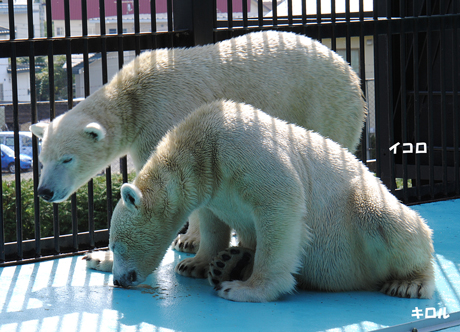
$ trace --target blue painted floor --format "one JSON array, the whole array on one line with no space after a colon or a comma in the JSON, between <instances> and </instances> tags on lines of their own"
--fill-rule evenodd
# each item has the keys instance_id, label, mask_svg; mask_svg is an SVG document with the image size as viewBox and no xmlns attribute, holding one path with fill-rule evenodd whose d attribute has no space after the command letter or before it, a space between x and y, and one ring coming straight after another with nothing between
<instances>
[{"instance_id":1,"label":"blue painted floor","mask_svg":"<svg viewBox=\"0 0 460 332\"><path fill-rule=\"evenodd\" d=\"M432 300L403 299L395 298L374 292L324 293L303 291L283 297L278 301L271 303L237 303L220 299L206 281L186 278L177 275L172 271L176 263L189 255L168 251L159 269L150 276L146 285L129 290L112 287L112 274L87 270L80 256L18 266L0 268L0 332L107 331L340 331L368 331L411 322L407 327L419 323L430 325L442 324L456 317L460 308L460 199L415 206L434 231L434 239L436 254L436 282L437 290ZM425 316L414 317L414 309L423 314L444 313L443 309L450 318L432 318L424 320ZM448 328L449 332L460 330L459 326Z\"/></svg>"}]
</instances>

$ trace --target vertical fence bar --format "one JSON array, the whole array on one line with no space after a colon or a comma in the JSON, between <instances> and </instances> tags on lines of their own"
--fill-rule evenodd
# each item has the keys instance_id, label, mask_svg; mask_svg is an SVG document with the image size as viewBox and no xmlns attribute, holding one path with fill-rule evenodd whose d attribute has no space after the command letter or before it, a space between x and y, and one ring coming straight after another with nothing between
<instances>
[{"instance_id":1,"label":"vertical fence bar","mask_svg":"<svg viewBox=\"0 0 460 332\"><path fill-rule=\"evenodd\" d=\"M233 1L231 0L227 0L227 26L229 30L232 30L233 28Z\"/></svg>"},{"instance_id":2,"label":"vertical fence bar","mask_svg":"<svg viewBox=\"0 0 460 332\"><path fill-rule=\"evenodd\" d=\"M346 0L345 3L346 28L346 55L347 63L348 61L351 66L351 45L350 22L351 17L350 16L350 0Z\"/></svg>"},{"instance_id":3,"label":"vertical fence bar","mask_svg":"<svg viewBox=\"0 0 460 332\"><path fill-rule=\"evenodd\" d=\"M448 194L448 182L447 171L448 167L447 150L447 112L446 89L446 65L445 67L446 57L445 51L446 43L445 32L444 19L441 19L440 33L440 50L439 54L440 58L440 79L441 101L441 130L442 152L442 169L443 193L446 198ZM440 3L441 9L440 15L444 14L444 11L442 5L443 2Z\"/></svg>"},{"instance_id":4,"label":"vertical fence bar","mask_svg":"<svg viewBox=\"0 0 460 332\"><path fill-rule=\"evenodd\" d=\"M172 0L167 0L167 13L168 27L168 31L173 31L173 5Z\"/></svg>"},{"instance_id":5,"label":"vertical fence bar","mask_svg":"<svg viewBox=\"0 0 460 332\"><path fill-rule=\"evenodd\" d=\"M460 160L459 139L460 139L459 116L460 109L458 102L458 82L459 78L458 71L458 49L460 44L458 41L458 28L459 20L453 19L452 44L453 45L452 60L453 65L452 72L452 79L453 103L452 101L453 109L453 130L454 152L454 175L455 191L456 195L460 195ZM453 13L457 15L457 8L456 1L454 1Z\"/></svg>"},{"instance_id":6,"label":"vertical fence bar","mask_svg":"<svg viewBox=\"0 0 460 332\"><path fill-rule=\"evenodd\" d=\"M156 2L154 1L150 1L150 6L151 24L151 30L152 34L156 33L157 32L157 28L156 23L157 25L156 18ZM155 37L153 40L156 41ZM154 47L155 49L155 44Z\"/></svg>"},{"instance_id":7,"label":"vertical fence bar","mask_svg":"<svg viewBox=\"0 0 460 332\"><path fill-rule=\"evenodd\" d=\"M257 3L258 9L258 23L259 27L262 27L264 25L263 8L263 3L262 1L258 1Z\"/></svg>"},{"instance_id":8,"label":"vertical fence bar","mask_svg":"<svg viewBox=\"0 0 460 332\"><path fill-rule=\"evenodd\" d=\"M301 0L301 11L302 21L302 25L305 29L305 27L307 23L307 7L306 0Z\"/></svg>"},{"instance_id":9,"label":"vertical fence bar","mask_svg":"<svg viewBox=\"0 0 460 332\"><path fill-rule=\"evenodd\" d=\"M118 46L118 68L121 69L124 63L123 30L123 17L122 13L123 7L123 1L117 1L117 24ZM128 182L127 169L127 157L125 156L120 159L120 171L122 172L123 182L124 183ZM170 21L168 16L168 31L173 31L169 29Z\"/></svg>"},{"instance_id":10,"label":"vertical fence bar","mask_svg":"<svg viewBox=\"0 0 460 332\"><path fill-rule=\"evenodd\" d=\"M287 6L288 24L290 26L292 26L293 22L293 9L292 0L286 0L287 2Z\"/></svg>"},{"instance_id":11,"label":"vertical fence bar","mask_svg":"<svg viewBox=\"0 0 460 332\"><path fill-rule=\"evenodd\" d=\"M414 89L414 112L415 134L415 141L418 142L420 141L420 115L419 117L420 109L419 72L419 40L418 36L419 32L418 21L416 18L413 22L413 61L414 83L413 81ZM417 153L415 157L416 169L416 194L419 201L421 200L421 155ZM414 2L414 16L416 12L416 2Z\"/></svg>"},{"instance_id":12,"label":"vertical fence bar","mask_svg":"<svg viewBox=\"0 0 460 332\"><path fill-rule=\"evenodd\" d=\"M316 3L316 22L318 27L317 32L318 30L317 37L317 38L320 42L322 39L322 21L321 4L321 0L317 0Z\"/></svg>"},{"instance_id":13,"label":"vertical fence bar","mask_svg":"<svg viewBox=\"0 0 460 332\"><path fill-rule=\"evenodd\" d=\"M139 0L134 0L133 4L134 6L134 23L135 43L135 47L136 55L140 55L140 40L139 36L140 32L140 17Z\"/></svg>"},{"instance_id":14,"label":"vertical fence bar","mask_svg":"<svg viewBox=\"0 0 460 332\"><path fill-rule=\"evenodd\" d=\"M243 27L246 28L248 27L248 0L242 0L242 9L243 23Z\"/></svg>"},{"instance_id":15,"label":"vertical fence bar","mask_svg":"<svg viewBox=\"0 0 460 332\"><path fill-rule=\"evenodd\" d=\"M28 20L29 54L29 60L30 68L29 72L30 76L31 119L31 123L37 123L37 103L35 83L35 51L33 39L34 39L33 5L32 0L27 1ZM32 154L34 166L33 169L33 181L34 203L34 214L35 236L35 255L38 257L41 253L41 244L40 240L41 236L40 225L40 201L37 192L39 176L38 171L38 141L34 134L32 137Z\"/></svg>"},{"instance_id":16,"label":"vertical fence bar","mask_svg":"<svg viewBox=\"0 0 460 332\"><path fill-rule=\"evenodd\" d=\"M432 31L431 22L432 21L428 20L427 33L427 46L426 50L427 58L427 73L428 95L428 107L429 119L428 123L429 147L429 174L430 194L432 200L435 196L434 189L435 185L434 180L434 122L433 97L433 86L432 82L433 74L433 61L432 56L433 52ZM427 10L427 15L431 17L431 1L427 0L426 4Z\"/></svg>"},{"instance_id":17,"label":"vertical fence bar","mask_svg":"<svg viewBox=\"0 0 460 332\"><path fill-rule=\"evenodd\" d=\"M106 27L105 22L105 0L99 0L100 31L101 41L101 56L102 78L102 84L106 84L108 81L108 76L107 49ZM110 165L105 169L106 177L106 183L107 215L107 228L110 228L110 223L113 209L112 192L112 182L111 167ZM156 20L151 21L152 27L156 32ZM153 9L155 12L155 1L151 1L151 5L153 2Z\"/></svg>"},{"instance_id":18,"label":"vertical fence bar","mask_svg":"<svg viewBox=\"0 0 460 332\"><path fill-rule=\"evenodd\" d=\"M375 102L375 124L376 132L375 130L376 142L376 173L377 177L382 178L382 165L381 150L380 119L381 107L379 103L380 102ZM379 42L379 36L377 28L377 24L374 24L373 35L374 45L374 86L375 100L378 101L379 100L380 96L380 84L378 76L379 75L378 66L380 62L380 58L379 51L380 53ZM378 23L378 0L373 0L373 21Z\"/></svg>"},{"instance_id":19,"label":"vertical fence bar","mask_svg":"<svg viewBox=\"0 0 460 332\"><path fill-rule=\"evenodd\" d=\"M273 25L276 26L278 25L278 19L277 4L277 0L272 0L272 9L273 21Z\"/></svg>"},{"instance_id":20,"label":"vertical fence bar","mask_svg":"<svg viewBox=\"0 0 460 332\"><path fill-rule=\"evenodd\" d=\"M391 5L391 1L387 0L387 18L388 22L387 31L387 35L388 51L386 55L388 59L388 79L387 83L388 85L387 89L389 94L388 96L389 98L387 114L387 122L389 130L388 144L390 146L394 144L394 115L395 111L394 92L393 86L394 82L393 69L393 45L392 26ZM390 190L394 193L396 189L395 162L395 156L392 152L390 155Z\"/></svg>"},{"instance_id":21,"label":"vertical fence bar","mask_svg":"<svg viewBox=\"0 0 460 332\"><path fill-rule=\"evenodd\" d=\"M2 207L0 210L0 263L4 262L6 260L5 253L5 232L4 223L3 202L3 186L0 186L0 207ZM2 175L1 173L3 172L0 172L0 182L3 183Z\"/></svg>"},{"instance_id":22,"label":"vertical fence bar","mask_svg":"<svg viewBox=\"0 0 460 332\"><path fill-rule=\"evenodd\" d=\"M337 50L336 39L336 4L335 0L331 0L331 44L331 48L334 52L335 51Z\"/></svg>"},{"instance_id":23,"label":"vertical fence bar","mask_svg":"<svg viewBox=\"0 0 460 332\"><path fill-rule=\"evenodd\" d=\"M73 108L73 87L72 64L72 57L71 42L70 38L71 36L70 13L70 5L68 1L64 1L65 32L66 44L66 61L67 83L67 88L68 108L69 110ZM76 251L78 250L78 226L77 209L77 205L76 192L71 197L72 236L73 250Z\"/></svg>"},{"instance_id":24,"label":"vertical fence bar","mask_svg":"<svg viewBox=\"0 0 460 332\"><path fill-rule=\"evenodd\" d=\"M364 0L359 0L359 20L360 24L359 33L359 74L361 81L361 90L365 93L369 94L369 91L366 92L366 79L365 56L365 49L364 26ZM361 160L365 163L367 162L368 150L367 145L368 147L367 126L366 124L363 128L361 138L362 136L361 145ZM366 121L369 121L369 113ZM369 100L369 98L366 99Z\"/></svg>"},{"instance_id":25,"label":"vertical fence bar","mask_svg":"<svg viewBox=\"0 0 460 332\"><path fill-rule=\"evenodd\" d=\"M49 116L51 122L55 117L55 95L54 72L54 51L52 39L53 37L52 15L52 11L51 0L46 0L46 26L48 45L48 69L49 75L48 79L49 91L49 108L50 106ZM53 203L53 227L54 247L55 253L60 253L60 242L59 237L60 233L59 220L59 207L57 203Z\"/></svg>"},{"instance_id":26,"label":"vertical fence bar","mask_svg":"<svg viewBox=\"0 0 460 332\"><path fill-rule=\"evenodd\" d=\"M401 116L402 138L402 142L408 142L407 127L407 92L406 77L407 69L406 65L407 61L406 56L406 32L403 24L401 24L400 47L400 56L401 94L401 98L400 102L401 108ZM403 153L403 196L405 201L408 201L408 155ZM405 11L405 1L401 0L400 5L400 16L403 20L406 16ZM417 146L414 144L414 148Z\"/></svg>"},{"instance_id":27,"label":"vertical fence bar","mask_svg":"<svg viewBox=\"0 0 460 332\"><path fill-rule=\"evenodd\" d=\"M17 57L16 53L17 51L14 41L11 45L11 62L12 90L13 112L14 140L15 164L15 175L16 207L16 226L17 248L17 256L20 261L23 257L22 237L23 229L22 225L21 192L20 165L19 137L18 130L19 132L18 111L18 92L17 69ZM10 41L16 40L15 33L14 0L8 0L9 21L10 37Z\"/></svg>"},{"instance_id":28,"label":"vertical fence bar","mask_svg":"<svg viewBox=\"0 0 460 332\"><path fill-rule=\"evenodd\" d=\"M89 63L88 33L87 3L87 0L81 0L82 20L82 27L83 49L83 63L84 85L84 94L85 98L90 95ZM89 244L91 248L94 247L95 242L94 241L94 189L94 182L92 178L87 184L88 194L88 222Z\"/></svg>"}]
</instances>

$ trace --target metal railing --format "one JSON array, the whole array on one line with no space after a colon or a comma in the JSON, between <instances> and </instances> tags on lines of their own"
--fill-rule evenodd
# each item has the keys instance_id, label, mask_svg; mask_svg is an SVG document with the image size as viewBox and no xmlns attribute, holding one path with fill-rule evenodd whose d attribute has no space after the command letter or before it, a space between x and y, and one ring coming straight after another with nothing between
<instances>
[{"instance_id":1,"label":"metal railing","mask_svg":"<svg viewBox=\"0 0 460 332\"><path fill-rule=\"evenodd\" d=\"M108 53L116 52L119 69L123 64L126 51L138 54L143 50L167 47L184 47L216 42L253 31L271 29L296 32L318 39L343 55L346 60L356 67L369 103L370 121L363 131L361 146L358 156L369 165L396 196L407 203L460 196L459 173L459 105L458 101L459 77L457 59L459 50L458 35L460 20L458 1L390 0L343 0L292 0L265 2L259 1L255 9L248 0L198 0L116 1L116 16L108 18L105 13L113 9L108 1L100 0L97 18L99 28L94 31L95 21L87 0L64 0L64 16L63 37L55 36L57 27L52 23L54 0L43 1L41 6L45 23L34 21L33 0L28 0L28 35L20 39L15 34L14 0L8 0L9 39L0 40L0 58L10 58L12 97L9 107L13 110L12 125L15 132L15 155L19 156L19 132L18 61L21 57L28 59L30 96L29 115L31 124L43 119L38 116L35 65L37 57L44 57L47 61L49 90L49 120L56 116L55 60L57 55L64 55L68 68L77 54L82 55L83 83L84 97L90 94L90 54L100 54L102 84L109 80ZM102 229L95 229L93 180L88 183L87 220L77 219L77 213L82 207L74 194L71 199L71 234L60 234L62 205L53 204L53 235L43 240L40 227L44 203L36 194L39 177L38 142L34 137L33 169L32 176L34 194L33 203L35 232L32 239L23 240L23 204L21 188L21 172L15 173L15 220L4 220L4 209L0 209L0 265L15 264L32 259L46 259L49 255L70 254L107 245L111 214L114 207L113 179L114 175L110 167L105 170L107 221ZM70 69L66 71L67 109L74 107L74 75ZM4 230L7 223L16 223L16 240L6 243ZM408 154L408 142L415 148L417 143L427 142L427 154ZM81 29L76 33L72 32L74 18L70 15L77 3L82 14L78 19ZM127 2L131 5L130 21L133 25L132 32L125 28ZM128 179L127 159L121 159L121 170L123 181ZM45 36L34 36L34 24L44 24ZM150 17L150 32L141 27L141 17ZM375 156L375 160L366 160L370 150ZM166 31L157 28L160 20ZM109 22L117 22L108 32ZM1 191L0 204L4 208L3 196ZM400 143L395 150L390 150L396 142ZM19 170L19 157L15 168ZM435 116L439 110L440 120Z\"/></svg>"}]
</instances>

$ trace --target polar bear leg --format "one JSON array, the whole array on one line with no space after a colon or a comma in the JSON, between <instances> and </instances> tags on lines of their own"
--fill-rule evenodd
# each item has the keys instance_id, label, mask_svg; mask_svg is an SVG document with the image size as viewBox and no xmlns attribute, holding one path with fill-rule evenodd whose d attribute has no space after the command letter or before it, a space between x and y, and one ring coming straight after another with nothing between
<instances>
[{"instance_id":1,"label":"polar bear leg","mask_svg":"<svg viewBox=\"0 0 460 332\"><path fill-rule=\"evenodd\" d=\"M268 214L264 217L260 215L259 220L263 220L263 222L256 222L257 236L257 243L255 253L253 269L251 276L245 281L238 280L222 282L218 291L218 295L223 298L234 301L249 302L262 302L271 301L276 299L283 294L292 292L295 286L295 279L293 275L297 272L300 262L300 256L302 251L301 246L302 241L309 238L309 234L305 234L306 230L303 219L303 210L299 209L297 213L291 209L291 212L285 212L282 217ZM284 220L280 224L279 220ZM261 227L257 226L258 223Z\"/></svg>"},{"instance_id":2,"label":"polar bear leg","mask_svg":"<svg viewBox=\"0 0 460 332\"><path fill-rule=\"evenodd\" d=\"M89 253L82 257L83 260L86 260L86 264L88 269L92 269L105 272L112 272L113 260L113 255L112 251L108 250L109 251L97 251Z\"/></svg>"},{"instance_id":3,"label":"polar bear leg","mask_svg":"<svg viewBox=\"0 0 460 332\"><path fill-rule=\"evenodd\" d=\"M202 208L194 212L200 221L201 241L197 254L193 257L182 260L175 268L175 272L184 276L198 278L207 278L210 263L217 253L227 247L230 240L231 231L228 225L219 220L211 211L205 208Z\"/></svg>"},{"instance_id":4,"label":"polar bear leg","mask_svg":"<svg viewBox=\"0 0 460 332\"><path fill-rule=\"evenodd\" d=\"M252 275L255 253L253 250L242 247L231 247L221 252L212 260L208 274L208 280L212 286L214 286L216 290L220 290L222 288L221 283L227 281L240 280L245 281Z\"/></svg>"},{"instance_id":5,"label":"polar bear leg","mask_svg":"<svg viewBox=\"0 0 460 332\"><path fill-rule=\"evenodd\" d=\"M189 220L189 225L186 234L179 234L175 240L174 240L172 245L175 250L182 252L193 253L197 253L199 247L200 241L200 224L198 216L196 211L190 215Z\"/></svg>"}]
</instances>

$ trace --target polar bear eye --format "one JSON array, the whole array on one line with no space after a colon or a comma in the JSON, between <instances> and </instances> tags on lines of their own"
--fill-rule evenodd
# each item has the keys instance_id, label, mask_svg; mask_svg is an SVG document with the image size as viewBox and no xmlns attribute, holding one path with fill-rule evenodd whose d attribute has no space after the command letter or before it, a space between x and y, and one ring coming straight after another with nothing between
<instances>
[{"instance_id":1,"label":"polar bear eye","mask_svg":"<svg viewBox=\"0 0 460 332\"><path fill-rule=\"evenodd\" d=\"M67 158L65 158L62 162L63 164L67 164L73 161L73 158L69 157Z\"/></svg>"}]
</instances>

